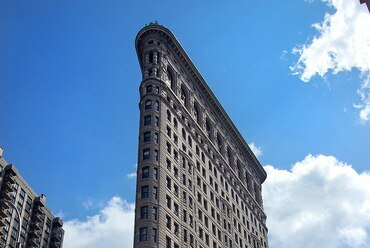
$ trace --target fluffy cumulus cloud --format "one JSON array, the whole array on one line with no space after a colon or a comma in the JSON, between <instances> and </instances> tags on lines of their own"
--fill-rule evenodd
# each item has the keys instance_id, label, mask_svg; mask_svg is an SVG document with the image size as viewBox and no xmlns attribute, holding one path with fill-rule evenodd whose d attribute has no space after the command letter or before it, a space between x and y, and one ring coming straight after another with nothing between
<instances>
[{"instance_id":1,"label":"fluffy cumulus cloud","mask_svg":"<svg viewBox=\"0 0 370 248\"><path fill-rule=\"evenodd\" d=\"M134 212L134 205L130 204L118 197L113 197L101 211L94 216L88 217L84 220L71 220L64 223L65 234L64 243L64 248L98 248L105 247L114 248L131 247L133 246Z\"/></svg>"},{"instance_id":2,"label":"fluffy cumulus cloud","mask_svg":"<svg viewBox=\"0 0 370 248\"><path fill-rule=\"evenodd\" d=\"M334 10L333 14L326 13L322 22L313 24L313 27L317 30L317 35L306 44L300 45L293 49L293 53L298 54L299 58L296 64L290 68L294 74L299 75L304 82L308 82L316 75L323 77L329 73L336 74L340 72L356 69L360 70L361 85L359 86L358 93L361 99L361 103L353 105L360 110L360 118L364 121L368 121L370 117L370 20L370 16L365 5L361 5L358 0L321 0Z\"/></svg>"},{"instance_id":3,"label":"fluffy cumulus cloud","mask_svg":"<svg viewBox=\"0 0 370 248\"><path fill-rule=\"evenodd\" d=\"M316 156L309 155L302 161L295 164L290 171L277 169L271 166L265 166L268 176L264 186L264 198L268 221L270 245L273 248L294 248L298 247L311 248L323 247L327 248L354 247L352 248L369 247L370 239L370 173L359 174L349 165L339 161L335 157L322 155Z\"/></svg>"},{"instance_id":4,"label":"fluffy cumulus cloud","mask_svg":"<svg viewBox=\"0 0 370 248\"><path fill-rule=\"evenodd\" d=\"M316 156L308 155L304 160L293 165L291 170L282 170L269 166L265 166L268 176L263 188L264 205L268 218L270 248L315 248L319 247L332 248L368 248L370 241L370 174L365 172L360 174L349 165L339 161L335 157L320 155ZM98 213L83 220L70 220L65 222L65 248L97 248L106 247L113 248L132 247L134 228L134 205L129 203L118 197L113 197Z\"/></svg>"}]
</instances>

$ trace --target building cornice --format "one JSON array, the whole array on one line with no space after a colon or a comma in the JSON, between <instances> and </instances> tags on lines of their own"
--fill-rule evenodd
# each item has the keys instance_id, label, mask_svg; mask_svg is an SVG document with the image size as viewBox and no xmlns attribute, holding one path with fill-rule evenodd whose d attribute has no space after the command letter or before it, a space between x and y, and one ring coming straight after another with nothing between
<instances>
[{"instance_id":1,"label":"building cornice","mask_svg":"<svg viewBox=\"0 0 370 248\"><path fill-rule=\"evenodd\" d=\"M141 69L143 70L142 57L142 48L141 43L144 36L151 33L159 33L166 41L176 54L190 74L193 78L198 87L207 98L211 106L217 115L217 116L223 123L238 144L243 150L244 154L252 164L262 183L266 180L267 174L247 143L242 136L218 100L209 87L206 82L177 39L171 31L165 27L156 23L150 24L141 29L138 33L135 40L135 45Z\"/></svg>"}]
</instances>

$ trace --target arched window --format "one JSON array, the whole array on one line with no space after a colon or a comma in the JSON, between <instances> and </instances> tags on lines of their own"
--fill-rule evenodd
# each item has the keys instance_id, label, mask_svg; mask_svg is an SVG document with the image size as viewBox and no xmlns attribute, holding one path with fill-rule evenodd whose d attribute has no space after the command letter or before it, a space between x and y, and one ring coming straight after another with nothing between
<instances>
[{"instance_id":1,"label":"arched window","mask_svg":"<svg viewBox=\"0 0 370 248\"><path fill-rule=\"evenodd\" d=\"M196 120L197 123L200 124L200 113L198 104L195 102L194 105L194 116Z\"/></svg>"},{"instance_id":2,"label":"arched window","mask_svg":"<svg viewBox=\"0 0 370 248\"><path fill-rule=\"evenodd\" d=\"M236 171L237 169L237 174L240 180L241 178L242 180L241 166L239 160L237 163Z\"/></svg>"},{"instance_id":3,"label":"arched window","mask_svg":"<svg viewBox=\"0 0 370 248\"><path fill-rule=\"evenodd\" d=\"M254 193L255 199L260 205L260 194L258 185L255 183L254 184Z\"/></svg>"},{"instance_id":4,"label":"arched window","mask_svg":"<svg viewBox=\"0 0 370 248\"><path fill-rule=\"evenodd\" d=\"M232 155L230 147L228 145L227 150L227 152L226 157L229 163L230 165L232 160Z\"/></svg>"},{"instance_id":5,"label":"arched window","mask_svg":"<svg viewBox=\"0 0 370 248\"><path fill-rule=\"evenodd\" d=\"M206 122L206 132L209 139L211 139L211 132L212 134L211 125L209 120L207 117Z\"/></svg>"},{"instance_id":6,"label":"arched window","mask_svg":"<svg viewBox=\"0 0 370 248\"><path fill-rule=\"evenodd\" d=\"M159 101L155 101L154 108L155 110L159 111Z\"/></svg>"},{"instance_id":7,"label":"arched window","mask_svg":"<svg viewBox=\"0 0 370 248\"><path fill-rule=\"evenodd\" d=\"M149 63L153 63L153 52L149 52Z\"/></svg>"},{"instance_id":8,"label":"arched window","mask_svg":"<svg viewBox=\"0 0 370 248\"><path fill-rule=\"evenodd\" d=\"M171 71L170 67L167 67L167 71L166 71L168 83L172 90L175 90L175 84L172 71Z\"/></svg>"},{"instance_id":9,"label":"arched window","mask_svg":"<svg viewBox=\"0 0 370 248\"><path fill-rule=\"evenodd\" d=\"M249 173L248 172L247 170L245 173L245 175L247 188L250 193L251 191L251 185L252 187L251 181L251 177Z\"/></svg>"},{"instance_id":10,"label":"arched window","mask_svg":"<svg viewBox=\"0 0 370 248\"><path fill-rule=\"evenodd\" d=\"M184 128L182 128L182 136L184 139L185 141L186 139L186 132Z\"/></svg>"},{"instance_id":11,"label":"arched window","mask_svg":"<svg viewBox=\"0 0 370 248\"><path fill-rule=\"evenodd\" d=\"M178 123L177 125L177 119L174 117L173 120L174 126L177 130Z\"/></svg>"},{"instance_id":12,"label":"arched window","mask_svg":"<svg viewBox=\"0 0 370 248\"><path fill-rule=\"evenodd\" d=\"M180 98L185 107L186 107L187 103L187 94L185 89L184 86L181 86L180 94Z\"/></svg>"},{"instance_id":13,"label":"arched window","mask_svg":"<svg viewBox=\"0 0 370 248\"><path fill-rule=\"evenodd\" d=\"M167 119L170 123L171 121L171 114L169 110L167 108Z\"/></svg>"},{"instance_id":14,"label":"arched window","mask_svg":"<svg viewBox=\"0 0 370 248\"><path fill-rule=\"evenodd\" d=\"M145 103L145 110L148 110L152 108L152 101L151 100L147 100Z\"/></svg>"},{"instance_id":15,"label":"arched window","mask_svg":"<svg viewBox=\"0 0 370 248\"><path fill-rule=\"evenodd\" d=\"M219 133L217 133L217 144L219 152L222 153L222 141L221 137Z\"/></svg>"}]
</instances>

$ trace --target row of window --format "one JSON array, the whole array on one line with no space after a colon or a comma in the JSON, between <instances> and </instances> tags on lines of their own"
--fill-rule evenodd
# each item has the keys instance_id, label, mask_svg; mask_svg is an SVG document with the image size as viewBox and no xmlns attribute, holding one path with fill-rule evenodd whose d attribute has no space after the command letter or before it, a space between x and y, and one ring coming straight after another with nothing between
<instances>
[{"instance_id":1,"label":"row of window","mask_svg":"<svg viewBox=\"0 0 370 248\"><path fill-rule=\"evenodd\" d=\"M251 190L251 184L247 181L250 181L250 177L246 169L244 174L242 173L243 169L240 160L238 160L234 169L234 153L229 145L224 145L224 139L218 131L215 136L216 142L217 147L220 152L235 171L239 178L249 186L248 190L253 194L257 193ZM206 132L208 137L212 142L214 141L213 136L213 131L211 123L207 116L205 124ZM197 120L200 125L199 120L202 118L199 118L199 105L195 101L194 108L194 112ZM181 98L183 102L187 102L187 96L186 91L182 87L181 94ZM257 202L261 205L262 203L262 199L259 194L256 194L255 198ZM170 113L171 112L167 111L167 119L170 120Z\"/></svg>"},{"instance_id":2,"label":"row of window","mask_svg":"<svg viewBox=\"0 0 370 248\"><path fill-rule=\"evenodd\" d=\"M236 166L236 170L238 177L243 180L242 181L246 183L247 187L247 188L254 196L256 201L260 204L262 204L262 200L260 192L259 193L260 190L257 185L257 184L254 183L254 191L252 188L251 177L247 170L244 171L244 177L243 179L242 171L242 167L240 163L240 161L238 161ZM201 159L204 164L205 162L205 156L203 152L204 151L200 152L198 145L196 145L196 155L201 156ZM226 157L228 161L233 160L231 159L232 157L230 147L228 147L227 150ZM167 110L167 119L171 124L171 114L169 110ZM182 136L185 141L187 140L186 137L186 132L184 128L182 128ZM191 148L192 146L192 140L189 134L188 137L188 143ZM171 130L169 126L167 126L167 133L171 138L170 133L171 135ZM177 142L177 135L176 137L174 133L174 140L176 144ZM186 153L186 146L185 148L183 144L183 149ZM222 142L220 136L219 138L219 142ZM177 130L177 120L176 123L176 127L175 127ZM174 117L174 121L176 120ZM190 151L188 152L191 154ZM191 155L189 156L192 157Z\"/></svg>"},{"instance_id":3,"label":"row of window","mask_svg":"<svg viewBox=\"0 0 370 248\"><path fill-rule=\"evenodd\" d=\"M166 179L166 187L171 193L172 189L173 184L173 190L174 194L178 196L178 186L174 183L172 184L171 178L167 176ZM198 209L198 218L208 229L208 222L209 224L208 217L204 214L203 214L202 210ZM207 200L204 198L202 202L202 196L198 191L198 203L204 207L207 212L208 207ZM241 235L242 233L242 229L240 223L233 217L234 223L234 227L236 231L237 229ZM166 204L168 209L171 210L172 208L172 199L168 194L166 197ZM224 219L224 229L228 231L231 235L231 225ZM230 219L230 209L223 203L223 212L225 213L227 208L227 214ZM183 222L187 223L187 211L183 209ZM174 202L173 207L175 215L178 215L178 205ZM215 209L211 206L211 213L212 217L216 219L215 213ZM193 216L189 215L189 223L192 228L193 224L192 217ZM217 212L217 221L220 225L220 216ZM244 224L247 224L247 229L250 230L249 221ZM211 224L214 231L216 237L215 230L215 224ZM185 199L186 204L186 192L182 192L184 193L183 199ZM236 243L240 242L242 244L241 238L236 240ZM247 233L244 229L244 237L247 238ZM252 213L250 211L251 219L255 221L255 218L252 217ZM167 217L167 223L171 223L169 217ZM218 236L221 240L220 230ZM254 228L251 229L252 233L254 233ZM206 187L204 183L202 188ZM255 235L258 235L257 230L256 231ZM199 179L198 181L198 185L200 185ZM246 221L243 215L244 222ZM213 198L211 194L211 201ZM233 206L234 210L235 212L235 206ZM260 233L261 231L261 224L260 226Z\"/></svg>"},{"instance_id":4,"label":"row of window","mask_svg":"<svg viewBox=\"0 0 370 248\"><path fill-rule=\"evenodd\" d=\"M197 183L199 187L203 189L203 191L207 196L207 187L205 183L201 184L201 180L198 175L197 179ZM218 185L215 180L214 182L213 179L210 174L209 177L209 182L212 188L214 186L217 193L218 195ZM211 164L209 160L209 169L212 173L212 167L213 169L213 173L215 174L216 178L218 174L216 169ZM231 194L233 199L236 200L236 201L239 206L239 199L236 193L235 195L234 192L231 188ZM239 218L241 217L240 213L239 208L235 209L235 205L233 202L233 211L238 217ZM222 183L225 187L228 193L229 189L227 182L223 180L223 178L220 174L220 179ZM214 194L211 190L210 193L210 198L213 203L215 203L214 200ZM205 169L202 166L202 177L207 178ZM225 191L221 191L221 195L229 201L229 199L228 195L225 195ZM167 167L170 171L171 167L171 163L169 159L167 159ZM174 165L175 171L174 169L175 177L178 178L178 171L176 167ZM204 208L207 210L208 206L206 200L203 204ZM197 169L200 173L200 164L197 160ZM218 208L219 206L219 202L217 196L216 198L216 204ZM243 209L247 209L242 202L241 200L240 203L241 204ZM183 158L183 166L185 166L186 161L184 157ZM171 153L169 149L170 149L170 144L168 144L168 152ZM227 213L230 218L230 210L228 209ZM245 216L243 214L244 223L246 224ZM183 180L183 185L186 185L186 180ZM256 222L256 218L251 219L255 222ZM262 228L263 234L265 234L265 230L263 229ZM191 188L191 181L187 183L189 184ZM178 193L175 189L175 194L178 195ZM185 179L185 175L184 174L183 179ZM261 226L259 223L260 227L260 232L261 230ZM166 179L169 180L169 178ZM248 213L247 211L246 214Z\"/></svg>"}]
</instances>

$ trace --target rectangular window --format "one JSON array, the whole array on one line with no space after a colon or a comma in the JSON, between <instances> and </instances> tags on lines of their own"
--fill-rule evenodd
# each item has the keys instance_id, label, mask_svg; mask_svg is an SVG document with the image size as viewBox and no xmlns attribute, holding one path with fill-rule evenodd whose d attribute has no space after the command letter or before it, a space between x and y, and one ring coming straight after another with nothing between
<instances>
[{"instance_id":1,"label":"rectangular window","mask_svg":"<svg viewBox=\"0 0 370 248\"><path fill-rule=\"evenodd\" d=\"M179 234L179 225L176 223L174 223L174 233L177 237Z\"/></svg>"},{"instance_id":2,"label":"rectangular window","mask_svg":"<svg viewBox=\"0 0 370 248\"><path fill-rule=\"evenodd\" d=\"M183 240L186 244L187 242L187 231L185 228L183 231Z\"/></svg>"},{"instance_id":3,"label":"rectangular window","mask_svg":"<svg viewBox=\"0 0 370 248\"><path fill-rule=\"evenodd\" d=\"M159 135L156 131L154 134L154 142L158 144L158 139Z\"/></svg>"},{"instance_id":4,"label":"rectangular window","mask_svg":"<svg viewBox=\"0 0 370 248\"><path fill-rule=\"evenodd\" d=\"M171 190L171 179L168 177L166 177L166 183L167 189Z\"/></svg>"},{"instance_id":5,"label":"rectangular window","mask_svg":"<svg viewBox=\"0 0 370 248\"><path fill-rule=\"evenodd\" d=\"M147 160L150 159L150 150L151 149L147 148L143 150L143 160Z\"/></svg>"},{"instance_id":6,"label":"rectangular window","mask_svg":"<svg viewBox=\"0 0 370 248\"><path fill-rule=\"evenodd\" d=\"M144 228L140 228L139 231L139 238L140 242L147 241L147 227L142 227Z\"/></svg>"},{"instance_id":7,"label":"rectangular window","mask_svg":"<svg viewBox=\"0 0 370 248\"><path fill-rule=\"evenodd\" d=\"M158 192L157 194L158 190L158 189L155 185L153 188L153 198L156 199L158 198L158 194L157 196Z\"/></svg>"},{"instance_id":8,"label":"rectangular window","mask_svg":"<svg viewBox=\"0 0 370 248\"><path fill-rule=\"evenodd\" d=\"M154 152L154 160L157 161L159 160L158 150L155 149Z\"/></svg>"},{"instance_id":9,"label":"rectangular window","mask_svg":"<svg viewBox=\"0 0 370 248\"><path fill-rule=\"evenodd\" d=\"M166 237L166 248L171 248L171 239L168 237Z\"/></svg>"},{"instance_id":10,"label":"rectangular window","mask_svg":"<svg viewBox=\"0 0 370 248\"><path fill-rule=\"evenodd\" d=\"M168 141L166 144L166 150L170 155L171 153L171 145Z\"/></svg>"},{"instance_id":11,"label":"rectangular window","mask_svg":"<svg viewBox=\"0 0 370 248\"><path fill-rule=\"evenodd\" d=\"M144 126L152 125L151 124L151 115L148 115L144 117Z\"/></svg>"},{"instance_id":12,"label":"rectangular window","mask_svg":"<svg viewBox=\"0 0 370 248\"><path fill-rule=\"evenodd\" d=\"M171 171L171 162L168 158L166 161L166 165L168 170Z\"/></svg>"},{"instance_id":13,"label":"rectangular window","mask_svg":"<svg viewBox=\"0 0 370 248\"><path fill-rule=\"evenodd\" d=\"M145 166L147 167L143 167L142 170L142 179L150 178L149 177L149 166Z\"/></svg>"},{"instance_id":14,"label":"rectangular window","mask_svg":"<svg viewBox=\"0 0 370 248\"><path fill-rule=\"evenodd\" d=\"M174 203L174 214L178 216L179 212L179 207L177 203Z\"/></svg>"},{"instance_id":15,"label":"rectangular window","mask_svg":"<svg viewBox=\"0 0 370 248\"><path fill-rule=\"evenodd\" d=\"M168 126L167 125L166 132L169 137L171 137L171 128Z\"/></svg>"},{"instance_id":16,"label":"rectangular window","mask_svg":"<svg viewBox=\"0 0 370 248\"><path fill-rule=\"evenodd\" d=\"M157 240L157 229L156 228L152 228L152 234L153 242L155 242L156 244Z\"/></svg>"},{"instance_id":17,"label":"rectangular window","mask_svg":"<svg viewBox=\"0 0 370 248\"><path fill-rule=\"evenodd\" d=\"M158 177L158 168L153 168L153 179L156 179L157 181Z\"/></svg>"},{"instance_id":18,"label":"rectangular window","mask_svg":"<svg viewBox=\"0 0 370 248\"><path fill-rule=\"evenodd\" d=\"M149 186L142 186L141 189L141 197L142 199L150 197L149 196Z\"/></svg>"},{"instance_id":19,"label":"rectangular window","mask_svg":"<svg viewBox=\"0 0 370 248\"><path fill-rule=\"evenodd\" d=\"M145 132L144 131L143 138L143 142L150 142L151 138L151 132L149 131Z\"/></svg>"},{"instance_id":20,"label":"rectangular window","mask_svg":"<svg viewBox=\"0 0 370 248\"><path fill-rule=\"evenodd\" d=\"M144 206L140 208L140 219L148 219L148 206Z\"/></svg>"},{"instance_id":21,"label":"rectangular window","mask_svg":"<svg viewBox=\"0 0 370 248\"><path fill-rule=\"evenodd\" d=\"M186 224L187 220L187 211L185 210L183 210L183 220Z\"/></svg>"},{"instance_id":22,"label":"rectangular window","mask_svg":"<svg viewBox=\"0 0 370 248\"><path fill-rule=\"evenodd\" d=\"M167 208L171 209L171 197L167 195L166 198L166 204Z\"/></svg>"},{"instance_id":23,"label":"rectangular window","mask_svg":"<svg viewBox=\"0 0 370 248\"><path fill-rule=\"evenodd\" d=\"M155 116L154 121L154 125L157 127L159 127L159 117L157 116Z\"/></svg>"},{"instance_id":24,"label":"rectangular window","mask_svg":"<svg viewBox=\"0 0 370 248\"><path fill-rule=\"evenodd\" d=\"M153 220L157 220L157 207L153 207L152 212L152 216Z\"/></svg>"},{"instance_id":25,"label":"rectangular window","mask_svg":"<svg viewBox=\"0 0 370 248\"><path fill-rule=\"evenodd\" d=\"M167 214L166 219L166 226L170 231L171 229L171 219Z\"/></svg>"},{"instance_id":26,"label":"rectangular window","mask_svg":"<svg viewBox=\"0 0 370 248\"><path fill-rule=\"evenodd\" d=\"M174 158L177 162L178 158L178 153L175 149L174 151Z\"/></svg>"}]
</instances>

